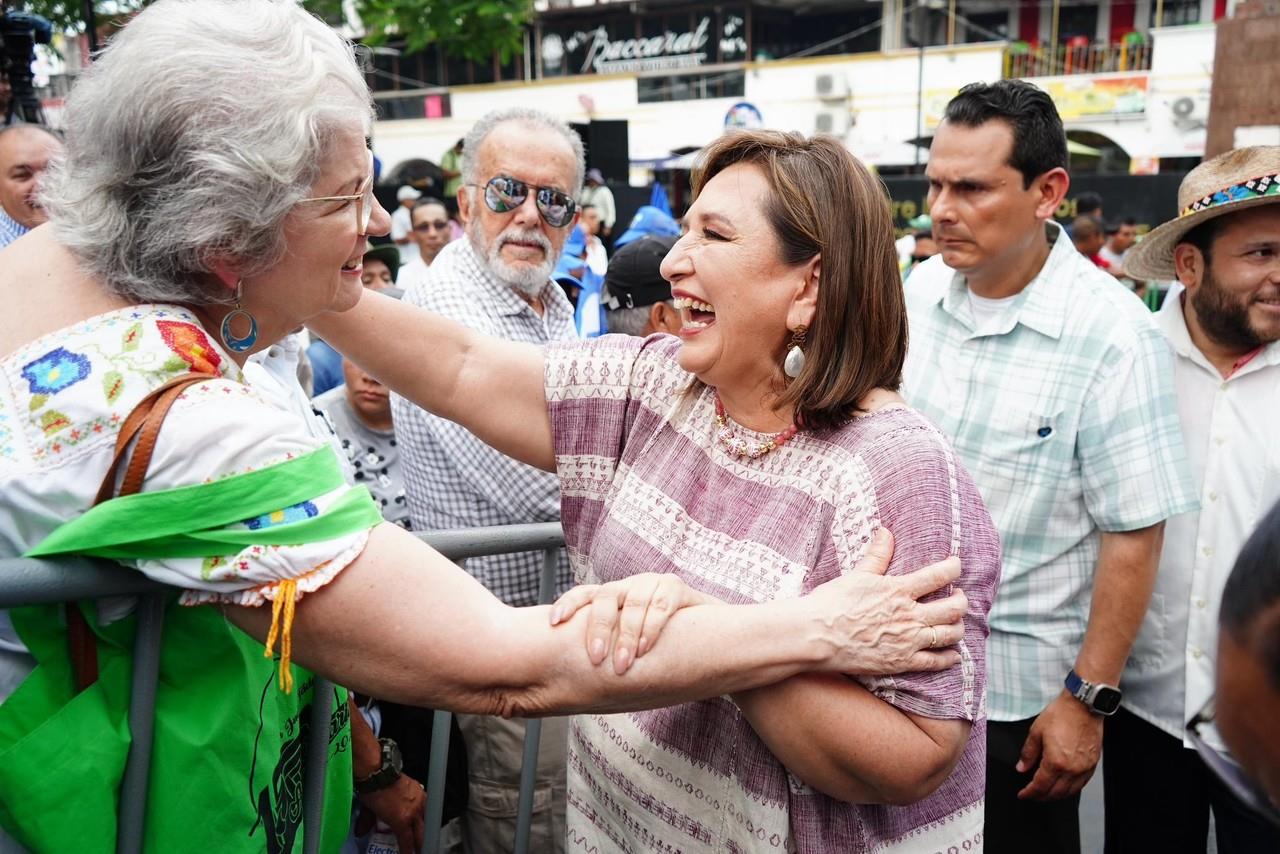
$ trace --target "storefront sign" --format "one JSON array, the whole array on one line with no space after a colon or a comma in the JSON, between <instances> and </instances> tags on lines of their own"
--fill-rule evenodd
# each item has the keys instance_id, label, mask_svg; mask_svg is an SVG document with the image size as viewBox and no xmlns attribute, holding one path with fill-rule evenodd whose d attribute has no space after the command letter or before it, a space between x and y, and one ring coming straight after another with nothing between
<instances>
[{"instance_id":1,"label":"storefront sign","mask_svg":"<svg viewBox=\"0 0 1280 854\"><path fill-rule=\"evenodd\" d=\"M710 17L703 16L693 31L678 33L670 31L650 38L610 39L605 27L601 26L589 32L576 34L587 46L587 53L579 73L638 72L692 68L703 64L707 58L705 48L709 39ZM571 52L577 45L570 45Z\"/></svg>"},{"instance_id":2,"label":"storefront sign","mask_svg":"<svg viewBox=\"0 0 1280 854\"><path fill-rule=\"evenodd\" d=\"M1104 117L1114 118L1127 116L1140 117L1146 112L1149 77L1145 74L1110 77L1077 75L1048 78L1027 78L1030 82L1047 92L1053 100L1062 120L1067 121ZM958 92L958 88L929 90L924 93L924 122L927 128L935 128L941 120L947 103Z\"/></svg>"}]
</instances>

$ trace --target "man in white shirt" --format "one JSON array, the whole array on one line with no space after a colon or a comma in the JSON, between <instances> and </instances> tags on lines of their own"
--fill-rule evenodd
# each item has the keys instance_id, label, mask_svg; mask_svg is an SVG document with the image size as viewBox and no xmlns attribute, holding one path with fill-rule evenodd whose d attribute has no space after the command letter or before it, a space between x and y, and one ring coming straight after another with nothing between
<instances>
[{"instance_id":1,"label":"man in white shirt","mask_svg":"<svg viewBox=\"0 0 1280 854\"><path fill-rule=\"evenodd\" d=\"M411 210L414 204L423 195L412 186L404 185L397 190L397 200L400 204L391 215L391 238L398 248L402 265L406 264L419 257L419 248L411 238L412 229Z\"/></svg>"},{"instance_id":2,"label":"man in white shirt","mask_svg":"<svg viewBox=\"0 0 1280 854\"><path fill-rule=\"evenodd\" d=\"M441 200L430 197L423 197L414 201L410 209L410 224L409 239L419 248L418 257L402 266L398 283L404 290L425 280L427 269L439 253L452 239L452 225L445 205Z\"/></svg>"},{"instance_id":3,"label":"man in white shirt","mask_svg":"<svg viewBox=\"0 0 1280 854\"><path fill-rule=\"evenodd\" d=\"M1124 708L1107 722L1104 746L1107 852L1205 850L1209 815L1212 810L1219 853L1280 851L1280 832L1242 806L1192 749L1184 727L1213 698L1219 605L1230 570L1254 525L1280 497L1280 444L1270 435L1280 419L1280 146L1238 149L1205 162L1186 176L1179 191L1179 217L1157 228L1128 253L1127 271L1146 280L1178 279L1186 290L1166 303L1156 319L1177 354L1174 372L1180 420L1201 508L1169 519L1152 601L1123 676ZM1224 749L1217 732L1207 727L1199 733L1213 748Z\"/></svg>"},{"instance_id":4,"label":"man in white shirt","mask_svg":"<svg viewBox=\"0 0 1280 854\"><path fill-rule=\"evenodd\" d=\"M1136 221L1132 218L1126 218L1116 226L1114 231L1108 234L1106 241L1098 253L1101 258L1108 263L1110 272L1117 277L1123 277L1127 274L1124 269L1124 260L1129 249L1134 245L1136 238Z\"/></svg>"}]
</instances>

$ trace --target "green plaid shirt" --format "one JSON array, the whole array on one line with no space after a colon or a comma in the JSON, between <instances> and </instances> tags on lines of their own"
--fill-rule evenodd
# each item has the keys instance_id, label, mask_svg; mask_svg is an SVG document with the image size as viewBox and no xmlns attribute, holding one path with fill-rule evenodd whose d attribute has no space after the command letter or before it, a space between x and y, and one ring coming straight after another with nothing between
<instances>
[{"instance_id":1,"label":"green plaid shirt","mask_svg":"<svg viewBox=\"0 0 1280 854\"><path fill-rule=\"evenodd\" d=\"M936 257L918 267L906 284L911 342L904 376L907 400L947 434L977 483L1000 532L1003 548L1002 581L990 616L988 715L992 720L1020 720L1036 715L1057 695L1084 639L1101 532L1141 529L1198 506L1176 414L1172 351L1144 304L1078 252L1056 224L1047 225L1053 248L1041 272L1006 308L990 334L976 334L965 280Z\"/></svg>"}]
</instances>

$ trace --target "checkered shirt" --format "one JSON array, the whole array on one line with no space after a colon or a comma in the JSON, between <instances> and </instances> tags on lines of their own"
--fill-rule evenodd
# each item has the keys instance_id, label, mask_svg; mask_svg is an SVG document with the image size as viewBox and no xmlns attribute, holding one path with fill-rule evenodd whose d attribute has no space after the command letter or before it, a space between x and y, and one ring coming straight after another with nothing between
<instances>
[{"instance_id":1,"label":"checkered shirt","mask_svg":"<svg viewBox=\"0 0 1280 854\"><path fill-rule=\"evenodd\" d=\"M976 333L965 279L936 257L918 266L906 284L911 340L904 379L907 399L947 434L977 483L1001 534L1004 558L1001 585L991 612L988 663L988 713L991 720L1020 720L1036 715L1057 695L1084 639L1101 534L1140 529L1199 506L1177 420L1172 351L1141 301L1078 252L1056 224L1047 225L1053 248L1042 270L1008 307L990 334Z\"/></svg>"},{"instance_id":2,"label":"checkered shirt","mask_svg":"<svg viewBox=\"0 0 1280 854\"><path fill-rule=\"evenodd\" d=\"M0 207L0 249L4 248L28 232L30 230L13 219Z\"/></svg>"},{"instance_id":3,"label":"checkered shirt","mask_svg":"<svg viewBox=\"0 0 1280 854\"><path fill-rule=\"evenodd\" d=\"M391 395L396 438L402 453L406 490L415 531L553 521L560 519L560 494L557 476L515 461L487 445L463 427L430 414L400 396ZM404 299L496 338L539 344L576 337L573 309L561 289L549 280L541 295L545 313L540 318L524 300L487 270L465 237L445 245L423 278L410 282ZM513 606L536 605L542 566L542 552L470 558L463 566L501 600ZM557 594L572 585L572 573L563 554L557 575ZM501 401L484 401L480 405L501 406Z\"/></svg>"}]
</instances>

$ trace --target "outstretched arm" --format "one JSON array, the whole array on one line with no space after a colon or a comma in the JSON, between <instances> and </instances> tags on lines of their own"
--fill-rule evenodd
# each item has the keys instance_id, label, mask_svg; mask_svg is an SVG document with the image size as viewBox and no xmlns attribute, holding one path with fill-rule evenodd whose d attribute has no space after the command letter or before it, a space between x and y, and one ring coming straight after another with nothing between
<instances>
[{"instance_id":1,"label":"outstretched arm","mask_svg":"<svg viewBox=\"0 0 1280 854\"><path fill-rule=\"evenodd\" d=\"M543 382L544 355L541 349L531 344L505 341L480 334L452 320L392 298L366 290L356 307L342 313L329 313L312 318L307 324L328 342L392 390L425 409L461 425L485 442L508 456L551 472L555 466L551 428Z\"/></svg>"},{"instance_id":2,"label":"outstretched arm","mask_svg":"<svg viewBox=\"0 0 1280 854\"><path fill-rule=\"evenodd\" d=\"M328 585L300 602L293 626L294 660L350 688L394 701L460 711L524 716L583 711L609 712L658 707L773 683L801 672L858 670L868 654L868 628L854 617L865 589L842 579L798 600L747 606L707 605L684 608L672 616L663 633L663 640L620 677L609 664L593 665L584 651L590 614L586 609L553 628L547 607L514 609L502 605L476 581L405 531L384 523L373 531L363 554ZM232 620L258 638L265 637L271 617L267 609L228 608ZM938 572L931 589L949 584L959 572ZM950 666L957 656L938 659L937 667Z\"/></svg>"}]
</instances>

